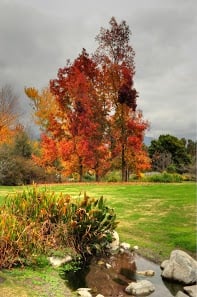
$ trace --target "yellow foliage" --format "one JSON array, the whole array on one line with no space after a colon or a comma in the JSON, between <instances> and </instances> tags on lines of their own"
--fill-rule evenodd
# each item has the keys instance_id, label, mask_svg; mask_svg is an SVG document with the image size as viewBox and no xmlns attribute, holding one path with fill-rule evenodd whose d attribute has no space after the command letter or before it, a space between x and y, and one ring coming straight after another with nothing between
<instances>
[{"instance_id":1,"label":"yellow foliage","mask_svg":"<svg viewBox=\"0 0 197 297\"><path fill-rule=\"evenodd\" d=\"M25 92L29 99L31 99L33 103L34 115L35 119L35 123L41 126L42 127L46 128L51 117L56 115L57 116L58 109L58 105L56 101L55 96L50 92L49 88L45 88L41 91L40 92L36 89L31 87L29 88L25 88Z\"/></svg>"},{"instance_id":2,"label":"yellow foliage","mask_svg":"<svg viewBox=\"0 0 197 297\"><path fill-rule=\"evenodd\" d=\"M13 130L6 126L2 127L0 127L0 144L7 143L11 143L13 139L14 133L15 135L15 131L13 128Z\"/></svg>"},{"instance_id":3,"label":"yellow foliage","mask_svg":"<svg viewBox=\"0 0 197 297\"><path fill-rule=\"evenodd\" d=\"M38 92L35 88L29 87L31 88L25 88L25 92L27 96L31 99L37 98L38 96Z\"/></svg>"}]
</instances>

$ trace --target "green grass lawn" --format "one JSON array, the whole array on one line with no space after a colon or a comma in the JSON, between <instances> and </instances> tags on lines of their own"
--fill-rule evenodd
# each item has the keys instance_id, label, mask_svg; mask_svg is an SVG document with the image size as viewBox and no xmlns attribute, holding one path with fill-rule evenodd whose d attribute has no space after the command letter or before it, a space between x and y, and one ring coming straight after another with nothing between
<instances>
[{"instance_id":1,"label":"green grass lawn","mask_svg":"<svg viewBox=\"0 0 197 297\"><path fill-rule=\"evenodd\" d=\"M171 250L178 248L185 250L194 256L196 249L196 235L195 231L196 213L196 183L166 184L77 184L76 183L64 185L50 185L46 187L55 192L69 194L74 198L80 199L85 191L91 197L99 198L102 194L107 201L107 205L115 209L119 223L117 230L119 233L121 241L129 242L132 246L139 245L139 251L142 255L159 262L169 257ZM67 297L75 296L65 284L56 271L49 267L44 267L43 269L19 268L8 271L0 272L0 280L5 277L6 281L0 284L0 295L10 297L20 296L23 297L44 297L51 296L58 297L69 296ZM22 191L24 187L6 187L0 186L0 203L7 199L17 191Z\"/></svg>"},{"instance_id":2,"label":"green grass lawn","mask_svg":"<svg viewBox=\"0 0 197 297\"><path fill-rule=\"evenodd\" d=\"M65 282L59 275L58 271L50 267L45 267L37 269L25 268L17 268L9 270L0 271L0 279L3 278L6 280L2 283L0 281L0 296L3 297L49 297L47 296L56 297L70 297L75 296L65 284Z\"/></svg>"},{"instance_id":3,"label":"green grass lawn","mask_svg":"<svg viewBox=\"0 0 197 297\"><path fill-rule=\"evenodd\" d=\"M164 184L148 184L143 183L135 184L109 184L104 183L98 184L77 184L73 183L64 185L60 184L46 186L52 191L70 194L73 198L82 197L85 191L90 197L99 198L102 194L107 201L107 205L115 209L119 223L117 228L121 241L129 242L132 246L139 245L139 252L145 256L159 262L168 257L171 251L176 248L183 249L195 256L196 248L196 232L195 228L196 218L196 183ZM12 195L17 190L22 190L24 187L6 187L0 186L0 201L2 202L8 194Z\"/></svg>"}]
</instances>

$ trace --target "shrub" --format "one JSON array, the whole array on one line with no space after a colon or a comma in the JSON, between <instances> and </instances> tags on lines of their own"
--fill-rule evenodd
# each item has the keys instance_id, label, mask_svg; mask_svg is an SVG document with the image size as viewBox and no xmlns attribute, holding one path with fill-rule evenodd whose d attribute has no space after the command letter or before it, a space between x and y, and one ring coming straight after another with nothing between
<instances>
[{"instance_id":1,"label":"shrub","mask_svg":"<svg viewBox=\"0 0 197 297\"><path fill-rule=\"evenodd\" d=\"M196 181L196 176L188 173L189 174L183 174L182 177L184 181Z\"/></svg>"},{"instance_id":2,"label":"shrub","mask_svg":"<svg viewBox=\"0 0 197 297\"><path fill-rule=\"evenodd\" d=\"M7 197L5 204L0 210L0 267L11 267L18 264L29 265L36 262L35 256L48 255L53 251L65 251L65 247L71 247L76 254L80 254L84 260L89 256L98 252L103 253L110 239L110 234L116 226L116 217L113 211L106 206L103 197L97 200L91 199L85 194L83 199L73 199L68 195L56 195L45 188L42 192L35 187L31 189L16 193L13 197Z\"/></svg>"},{"instance_id":3,"label":"shrub","mask_svg":"<svg viewBox=\"0 0 197 297\"><path fill-rule=\"evenodd\" d=\"M111 182L116 182L121 181L121 174L119 170L112 170L114 171L109 171L102 179L102 181Z\"/></svg>"},{"instance_id":4,"label":"shrub","mask_svg":"<svg viewBox=\"0 0 197 297\"><path fill-rule=\"evenodd\" d=\"M170 173L176 173L177 170L175 164L170 164L167 168L167 172Z\"/></svg>"},{"instance_id":5,"label":"shrub","mask_svg":"<svg viewBox=\"0 0 197 297\"><path fill-rule=\"evenodd\" d=\"M145 181L152 182L169 183L178 182L178 183L183 181L182 176L178 174L173 174L165 172L157 174L155 174L147 176L144 179Z\"/></svg>"},{"instance_id":6,"label":"shrub","mask_svg":"<svg viewBox=\"0 0 197 297\"><path fill-rule=\"evenodd\" d=\"M75 210L72 215L70 221L68 225L68 232L73 242L75 248L78 253L82 255L83 258L86 258L86 256L94 254L101 253L106 250L107 245L112 239L111 235L117 224L116 220L116 216L113 209L108 208L105 204L103 197L97 200L90 199L85 193L83 201L78 205L80 206L75 205Z\"/></svg>"},{"instance_id":7,"label":"shrub","mask_svg":"<svg viewBox=\"0 0 197 297\"><path fill-rule=\"evenodd\" d=\"M15 185L30 184L33 182L54 182L55 180L55 174L50 174L46 173L44 169L35 165L31 159L27 159L19 156L13 156L9 154L9 151L5 153L2 155L0 150L0 185Z\"/></svg>"}]
</instances>

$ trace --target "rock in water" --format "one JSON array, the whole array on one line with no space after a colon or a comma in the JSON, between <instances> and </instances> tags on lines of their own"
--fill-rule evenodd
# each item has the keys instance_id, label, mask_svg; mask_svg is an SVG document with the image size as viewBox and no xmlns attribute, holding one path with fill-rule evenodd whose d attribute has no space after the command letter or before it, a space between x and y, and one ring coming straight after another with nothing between
<instances>
[{"instance_id":1,"label":"rock in water","mask_svg":"<svg viewBox=\"0 0 197 297\"><path fill-rule=\"evenodd\" d=\"M137 271L137 274L147 276L154 276L155 274L156 273L152 270L147 270L143 271Z\"/></svg>"},{"instance_id":2,"label":"rock in water","mask_svg":"<svg viewBox=\"0 0 197 297\"><path fill-rule=\"evenodd\" d=\"M197 285L192 285L194 286L188 286L184 287L184 291L191 297L196 297L197 295Z\"/></svg>"},{"instance_id":3,"label":"rock in water","mask_svg":"<svg viewBox=\"0 0 197 297\"><path fill-rule=\"evenodd\" d=\"M175 297L188 297L188 295L187 295L181 291L178 291L178 292Z\"/></svg>"},{"instance_id":4,"label":"rock in water","mask_svg":"<svg viewBox=\"0 0 197 297\"><path fill-rule=\"evenodd\" d=\"M180 282L186 284L192 284L196 282L197 280L197 261L196 261L189 255L185 252L180 250L175 250L171 252L170 259L166 261L166 260L160 265L163 269L162 274L161 274L163 278L169 279Z\"/></svg>"},{"instance_id":5,"label":"rock in water","mask_svg":"<svg viewBox=\"0 0 197 297\"><path fill-rule=\"evenodd\" d=\"M146 280L141 280L143 281L134 282L130 283L126 288L125 290L128 294L136 296L146 296L150 294L155 291L155 287L154 286L150 281Z\"/></svg>"},{"instance_id":6,"label":"rock in water","mask_svg":"<svg viewBox=\"0 0 197 297\"><path fill-rule=\"evenodd\" d=\"M77 290L77 294L82 297L92 297L92 294L88 291L92 290L89 288L78 288Z\"/></svg>"}]
</instances>

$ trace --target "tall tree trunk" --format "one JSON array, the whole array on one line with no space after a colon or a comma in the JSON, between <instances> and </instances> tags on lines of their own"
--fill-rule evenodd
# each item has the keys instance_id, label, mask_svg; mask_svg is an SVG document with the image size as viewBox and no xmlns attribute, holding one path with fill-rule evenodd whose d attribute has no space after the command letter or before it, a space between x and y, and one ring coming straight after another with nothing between
<instances>
[{"instance_id":1,"label":"tall tree trunk","mask_svg":"<svg viewBox=\"0 0 197 297\"><path fill-rule=\"evenodd\" d=\"M122 182L128 181L127 180L127 168L125 158L125 146L123 142L122 145L122 149L121 156L122 154L121 159L122 159L121 161L122 177Z\"/></svg>"},{"instance_id":2,"label":"tall tree trunk","mask_svg":"<svg viewBox=\"0 0 197 297\"><path fill-rule=\"evenodd\" d=\"M82 182L83 180L83 169L82 160L79 156L79 181Z\"/></svg>"},{"instance_id":3,"label":"tall tree trunk","mask_svg":"<svg viewBox=\"0 0 197 297\"><path fill-rule=\"evenodd\" d=\"M125 135L125 129L126 131L125 122L125 117L124 104L122 104L121 109L121 136L122 142L121 155L121 159L122 175L122 182L128 181L127 180L127 166L125 158L125 142L126 144Z\"/></svg>"},{"instance_id":4,"label":"tall tree trunk","mask_svg":"<svg viewBox=\"0 0 197 297\"><path fill-rule=\"evenodd\" d=\"M100 181L99 170L99 161L97 161L95 167L95 178L96 182L99 182Z\"/></svg>"},{"instance_id":5,"label":"tall tree trunk","mask_svg":"<svg viewBox=\"0 0 197 297\"><path fill-rule=\"evenodd\" d=\"M96 182L99 182L100 180L99 174L97 169L95 173L95 178Z\"/></svg>"}]
</instances>

